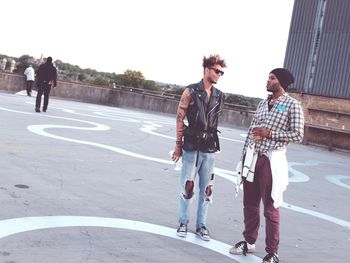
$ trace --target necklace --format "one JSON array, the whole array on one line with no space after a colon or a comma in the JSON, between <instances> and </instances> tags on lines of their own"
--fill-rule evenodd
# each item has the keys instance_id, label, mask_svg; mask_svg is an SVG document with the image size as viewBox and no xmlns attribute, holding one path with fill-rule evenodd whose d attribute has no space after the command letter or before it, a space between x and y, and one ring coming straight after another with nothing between
<instances>
[{"instance_id":1,"label":"necklace","mask_svg":"<svg viewBox=\"0 0 350 263\"><path fill-rule=\"evenodd\" d=\"M276 98L273 98L271 97L268 103L271 105L273 105L276 101L280 100L280 99L284 94L283 92L283 94Z\"/></svg>"},{"instance_id":2,"label":"necklace","mask_svg":"<svg viewBox=\"0 0 350 263\"><path fill-rule=\"evenodd\" d=\"M269 100L269 104L272 105L279 99L277 98L275 99L271 99Z\"/></svg>"}]
</instances>

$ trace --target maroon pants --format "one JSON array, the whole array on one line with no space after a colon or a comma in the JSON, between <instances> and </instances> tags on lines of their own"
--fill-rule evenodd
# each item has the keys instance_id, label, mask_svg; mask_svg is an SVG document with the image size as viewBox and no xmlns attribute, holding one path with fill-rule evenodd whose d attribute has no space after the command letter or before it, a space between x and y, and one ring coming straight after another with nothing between
<instances>
[{"instance_id":1,"label":"maroon pants","mask_svg":"<svg viewBox=\"0 0 350 263\"><path fill-rule=\"evenodd\" d=\"M278 253L279 237L279 228L280 218L279 209L273 206L273 201L271 197L272 183L272 177L269 159L263 155L258 157L256 164L254 178L253 182L244 181L243 186L244 195L243 200L243 206L245 230L243 231L243 235L246 241L251 244L255 244L258 236L258 232L260 225L260 203L262 199L264 207L264 213L266 228L266 236L265 241L266 245L265 249L267 253Z\"/></svg>"}]
</instances>

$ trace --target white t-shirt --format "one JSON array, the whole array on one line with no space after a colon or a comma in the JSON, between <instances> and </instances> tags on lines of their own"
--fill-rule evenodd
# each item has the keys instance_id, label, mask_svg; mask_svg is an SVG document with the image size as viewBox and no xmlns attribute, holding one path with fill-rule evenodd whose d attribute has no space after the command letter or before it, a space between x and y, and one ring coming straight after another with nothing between
<instances>
[{"instance_id":1,"label":"white t-shirt","mask_svg":"<svg viewBox=\"0 0 350 263\"><path fill-rule=\"evenodd\" d=\"M29 80L34 81L35 75L34 70L30 65L29 68L28 66L24 72L24 75L26 75L27 82Z\"/></svg>"}]
</instances>

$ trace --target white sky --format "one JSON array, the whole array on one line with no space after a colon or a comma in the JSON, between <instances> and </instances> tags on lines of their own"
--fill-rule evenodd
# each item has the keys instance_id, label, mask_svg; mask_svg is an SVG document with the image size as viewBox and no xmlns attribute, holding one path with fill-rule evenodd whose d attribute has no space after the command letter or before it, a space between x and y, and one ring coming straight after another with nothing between
<instances>
[{"instance_id":1,"label":"white sky","mask_svg":"<svg viewBox=\"0 0 350 263\"><path fill-rule=\"evenodd\" d=\"M265 86L268 74L273 68L282 67L287 43L294 0L97 0L62 0L58 1L42 0L1 0L0 20L2 24L0 34L0 54L18 57L25 54L39 58L41 54L84 68L91 68L99 71L121 73L128 69L141 71L147 79L176 84L185 85L199 81L202 77L202 58L211 54L220 54L226 61L228 66L217 87L225 92L263 98L267 95Z\"/></svg>"}]
</instances>

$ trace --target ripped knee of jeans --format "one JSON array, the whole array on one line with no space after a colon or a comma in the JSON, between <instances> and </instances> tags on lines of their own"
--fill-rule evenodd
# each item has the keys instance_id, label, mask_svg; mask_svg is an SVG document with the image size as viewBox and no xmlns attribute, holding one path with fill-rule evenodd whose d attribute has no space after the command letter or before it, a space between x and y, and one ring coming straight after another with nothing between
<instances>
[{"instance_id":1,"label":"ripped knee of jeans","mask_svg":"<svg viewBox=\"0 0 350 263\"><path fill-rule=\"evenodd\" d=\"M187 180L185 184L185 193L182 194L183 198L187 200L191 199L192 198L194 194L193 189L194 191L194 181L192 180Z\"/></svg>"},{"instance_id":2,"label":"ripped knee of jeans","mask_svg":"<svg viewBox=\"0 0 350 263\"><path fill-rule=\"evenodd\" d=\"M214 181L215 177L214 172L211 176L211 178L205 190L205 201L206 201L211 203L212 201L212 189L214 185Z\"/></svg>"}]
</instances>

